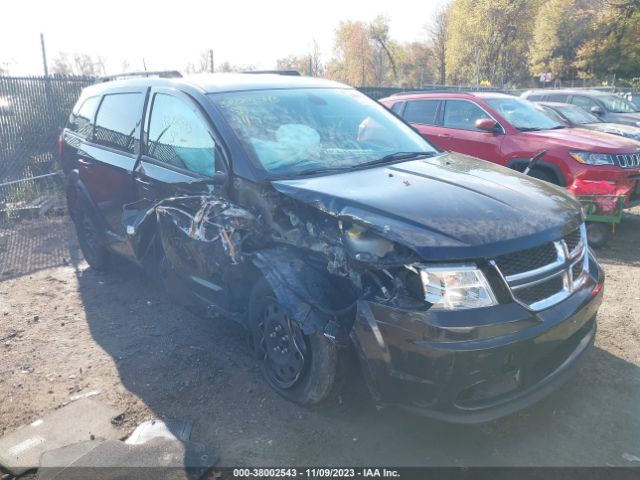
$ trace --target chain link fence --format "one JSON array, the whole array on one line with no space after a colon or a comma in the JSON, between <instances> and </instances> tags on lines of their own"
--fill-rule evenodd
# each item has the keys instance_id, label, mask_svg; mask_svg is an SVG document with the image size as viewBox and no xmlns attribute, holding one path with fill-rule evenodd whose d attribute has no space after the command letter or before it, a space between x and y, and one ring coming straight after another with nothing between
<instances>
[{"instance_id":1,"label":"chain link fence","mask_svg":"<svg viewBox=\"0 0 640 480\"><path fill-rule=\"evenodd\" d=\"M65 254L56 250L64 247L60 239L60 229L66 222L60 217L64 212L64 180L56 162L56 139L82 89L94 81L89 78L67 77L0 77L0 279L7 276L24 273L58 263Z\"/></svg>"}]
</instances>

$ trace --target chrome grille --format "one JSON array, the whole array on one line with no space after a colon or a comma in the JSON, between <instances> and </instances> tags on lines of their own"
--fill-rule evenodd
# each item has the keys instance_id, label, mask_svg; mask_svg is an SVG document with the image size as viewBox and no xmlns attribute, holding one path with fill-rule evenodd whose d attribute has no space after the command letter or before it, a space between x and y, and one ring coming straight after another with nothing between
<instances>
[{"instance_id":1,"label":"chrome grille","mask_svg":"<svg viewBox=\"0 0 640 480\"><path fill-rule=\"evenodd\" d=\"M507 276L529 271L542 267L556 260L557 256L557 252L552 242L537 247L500 256L496 258L496 262L503 275Z\"/></svg>"},{"instance_id":2,"label":"chrome grille","mask_svg":"<svg viewBox=\"0 0 640 480\"><path fill-rule=\"evenodd\" d=\"M616 158L620 167L625 168L635 168L640 167L640 152L632 154L620 154L616 155Z\"/></svg>"},{"instance_id":3,"label":"chrome grille","mask_svg":"<svg viewBox=\"0 0 640 480\"><path fill-rule=\"evenodd\" d=\"M588 269L588 253L585 224L578 229L559 240L539 247L497 257L493 264L507 284L515 301L532 310L537 311L550 307L567 298L581 284Z\"/></svg>"}]
</instances>

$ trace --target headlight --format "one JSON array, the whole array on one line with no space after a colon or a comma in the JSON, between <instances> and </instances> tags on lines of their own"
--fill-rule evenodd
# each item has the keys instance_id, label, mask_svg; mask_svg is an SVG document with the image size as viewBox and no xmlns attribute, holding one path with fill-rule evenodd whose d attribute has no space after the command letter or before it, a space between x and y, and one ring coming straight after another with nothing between
<instances>
[{"instance_id":1,"label":"headlight","mask_svg":"<svg viewBox=\"0 0 640 480\"><path fill-rule=\"evenodd\" d=\"M580 163L584 164L593 165L611 165L615 164L614 159L612 155L599 153L578 151L571 151L570 154L574 159Z\"/></svg>"},{"instance_id":2,"label":"headlight","mask_svg":"<svg viewBox=\"0 0 640 480\"><path fill-rule=\"evenodd\" d=\"M474 264L445 264L447 265L430 266L422 265L417 267L422 281L425 301L433 304L432 308L452 310L478 308L496 305L497 301L483 273Z\"/></svg>"}]
</instances>

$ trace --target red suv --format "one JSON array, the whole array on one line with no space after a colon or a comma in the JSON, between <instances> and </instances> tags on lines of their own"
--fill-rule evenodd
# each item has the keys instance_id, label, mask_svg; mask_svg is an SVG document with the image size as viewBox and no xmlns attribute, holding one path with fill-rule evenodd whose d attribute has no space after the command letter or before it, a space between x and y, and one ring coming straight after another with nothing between
<instances>
[{"instance_id":1,"label":"red suv","mask_svg":"<svg viewBox=\"0 0 640 480\"><path fill-rule=\"evenodd\" d=\"M548 151L530 174L536 177L563 186L570 186L577 180L605 180L615 184L622 191L640 195L640 142L594 131L566 127L541 112L529 101L508 95L496 93L413 93L395 95L379 101L414 126L422 135L441 149L463 153L522 171L531 157L542 150Z\"/></svg>"}]
</instances>

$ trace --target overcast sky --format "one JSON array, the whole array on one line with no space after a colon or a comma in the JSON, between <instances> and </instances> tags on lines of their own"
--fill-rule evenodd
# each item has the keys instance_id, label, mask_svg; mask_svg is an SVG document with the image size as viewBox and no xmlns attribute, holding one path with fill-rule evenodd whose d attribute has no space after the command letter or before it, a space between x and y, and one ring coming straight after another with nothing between
<instances>
[{"instance_id":1,"label":"overcast sky","mask_svg":"<svg viewBox=\"0 0 640 480\"><path fill-rule=\"evenodd\" d=\"M274 68L276 59L292 54L306 54L314 39L319 43L325 61L332 54L333 34L340 21L345 19L370 21L380 13L390 17L392 37L400 41L423 40L426 36L424 26L430 22L434 12L445 0L359 0L355 1L317 0L222 0L197 1L191 0L166 1L128 0L79 1L75 0L7 0L2 3L2 20L0 30L0 66L8 68L11 75L42 74L42 65L39 33L44 33L50 66L58 51L89 53L106 57L108 74L121 71L123 61L127 60L133 69L142 69L143 57L148 69L183 69L190 61L196 63L201 50L212 48L216 65L226 60L233 64L252 65L262 69Z\"/></svg>"}]
</instances>

